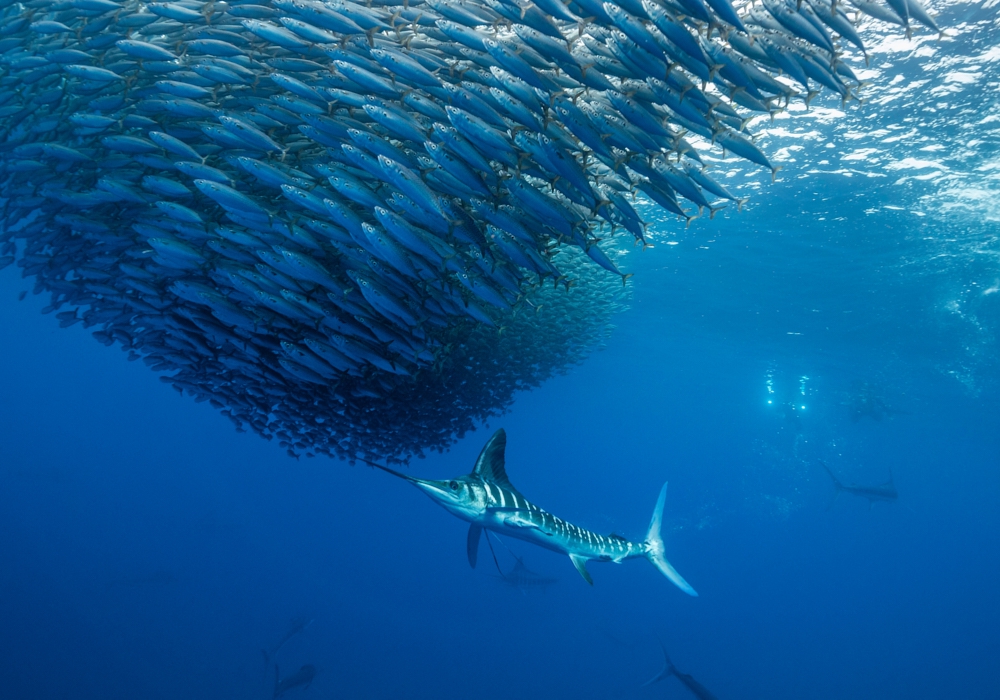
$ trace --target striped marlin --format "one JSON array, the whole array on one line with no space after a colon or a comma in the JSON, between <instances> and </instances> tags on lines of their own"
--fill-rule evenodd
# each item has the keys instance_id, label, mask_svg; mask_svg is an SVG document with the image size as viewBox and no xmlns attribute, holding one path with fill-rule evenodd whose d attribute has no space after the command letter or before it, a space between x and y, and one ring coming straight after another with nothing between
<instances>
[{"instance_id":1,"label":"striped marlin","mask_svg":"<svg viewBox=\"0 0 1000 700\"><path fill-rule=\"evenodd\" d=\"M842 483L832 471L824 462L819 462L832 479L836 490L834 497L827 509L831 508L841 492L847 493L868 499L870 510L874 507L875 501L892 502L898 500L898 493L895 487L891 468L889 472L889 481L880 485L868 486Z\"/></svg>"},{"instance_id":2,"label":"striped marlin","mask_svg":"<svg viewBox=\"0 0 1000 700\"><path fill-rule=\"evenodd\" d=\"M517 538L569 556L578 571L589 584L594 585L585 563L592 560L620 563L626 559L645 558L686 594L697 596L696 592L677 572L665 558L661 524L667 485L662 486L645 541L633 542L614 534L607 536L597 534L560 519L528 501L510 482L505 471L506 433L501 428L487 441L470 474L450 480L427 480L416 478L381 465L370 463L382 470L409 481L452 514L470 523L467 541L467 553L470 564L475 568L479 542L484 529Z\"/></svg>"}]
</instances>

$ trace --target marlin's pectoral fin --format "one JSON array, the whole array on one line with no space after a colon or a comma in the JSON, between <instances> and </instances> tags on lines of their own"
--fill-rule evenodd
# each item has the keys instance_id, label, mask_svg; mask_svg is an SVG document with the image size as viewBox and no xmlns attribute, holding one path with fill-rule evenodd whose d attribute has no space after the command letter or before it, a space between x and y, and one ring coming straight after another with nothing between
<instances>
[{"instance_id":1,"label":"marlin's pectoral fin","mask_svg":"<svg viewBox=\"0 0 1000 700\"><path fill-rule=\"evenodd\" d=\"M538 530L540 532L548 536L552 536L552 534L541 529L542 528L529 517L524 517L525 514L530 515L532 511L524 508L506 507L487 508L487 512L491 514L502 514L506 516L502 518L503 524L507 527Z\"/></svg>"},{"instance_id":2,"label":"marlin's pectoral fin","mask_svg":"<svg viewBox=\"0 0 1000 700\"><path fill-rule=\"evenodd\" d=\"M592 578L586 568L587 559L585 557L575 554L568 554L572 562L585 581L592 586L593 582Z\"/></svg>"},{"instance_id":3,"label":"marlin's pectoral fin","mask_svg":"<svg viewBox=\"0 0 1000 700\"><path fill-rule=\"evenodd\" d=\"M483 528L475 524L471 524L468 532L467 541L467 553L469 562L471 567L475 569L477 562L478 546L480 541Z\"/></svg>"}]
</instances>

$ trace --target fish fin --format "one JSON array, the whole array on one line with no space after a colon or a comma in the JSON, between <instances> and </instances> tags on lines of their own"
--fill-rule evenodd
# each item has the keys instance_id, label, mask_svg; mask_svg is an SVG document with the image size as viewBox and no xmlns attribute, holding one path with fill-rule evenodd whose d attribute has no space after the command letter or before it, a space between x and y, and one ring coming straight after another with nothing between
<instances>
[{"instance_id":1,"label":"fish fin","mask_svg":"<svg viewBox=\"0 0 1000 700\"><path fill-rule=\"evenodd\" d=\"M550 537L554 535L543 530L536 524L529 522L511 522L504 519L504 525L514 528L519 528L527 530L536 530ZM486 513L531 513L532 511L526 508L505 507L487 508Z\"/></svg>"},{"instance_id":2,"label":"fish fin","mask_svg":"<svg viewBox=\"0 0 1000 700\"><path fill-rule=\"evenodd\" d=\"M726 208L725 204L717 206L709 206L708 208L710 212L710 219L713 219L717 212Z\"/></svg>"},{"instance_id":3,"label":"fish fin","mask_svg":"<svg viewBox=\"0 0 1000 700\"><path fill-rule=\"evenodd\" d=\"M475 464L472 474L484 480L507 488L516 491L510 482L505 470L505 458L506 434L503 428L496 431L483 448Z\"/></svg>"},{"instance_id":4,"label":"fish fin","mask_svg":"<svg viewBox=\"0 0 1000 700\"><path fill-rule=\"evenodd\" d=\"M279 696L279 687L280 689L279 680L280 675L279 672L279 667L277 663L275 663L275 680L273 697L276 698Z\"/></svg>"},{"instance_id":5,"label":"fish fin","mask_svg":"<svg viewBox=\"0 0 1000 700\"><path fill-rule=\"evenodd\" d=\"M593 586L593 580L586 568L587 559L583 556L571 553L569 556L575 567L584 579L589 585Z\"/></svg>"},{"instance_id":6,"label":"fish fin","mask_svg":"<svg viewBox=\"0 0 1000 700\"><path fill-rule=\"evenodd\" d=\"M467 554L469 563L472 568L476 568L477 560L478 548L483 528L473 523L470 526L467 538Z\"/></svg>"},{"instance_id":7,"label":"fish fin","mask_svg":"<svg viewBox=\"0 0 1000 700\"><path fill-rule=\"evenodd\" d=\"M646 555L650 562L675 585L689 595L694 596L699 595L674 568L665 557L664 550L664 544L661 533L662 517L667 489L667 482L661 489L645 541Z\"/></svg>"},{"instance_id":8,"label":"fish fin","mask_svg":"<svg viewBox=\"0 0 1000 700\"><path fill-rule=\"evenodd\" d=\"M491 507L486 509L487 512L500 513L506 513L523 512L528 513L533 512L527 508L511 507Z\"/></svg>"},{"instance_id":9,"label":"fish fin","mask_svg":"<svg viewBox=\"0 0 1000 700\"><path fill-rule=\"evenodd\" d=\"M674 673L675 668L665 648L661 641L661 648L663 652L665 662L662 670L655 676L641 686L639 687L646 687L658 682L668 677Z\"/></svg>"}]
</instances>

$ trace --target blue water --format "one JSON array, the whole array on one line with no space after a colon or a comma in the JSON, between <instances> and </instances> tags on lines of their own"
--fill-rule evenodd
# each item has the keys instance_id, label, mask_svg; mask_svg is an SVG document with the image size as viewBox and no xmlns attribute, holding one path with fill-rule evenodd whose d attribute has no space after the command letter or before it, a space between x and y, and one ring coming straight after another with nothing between
<instances>
[{"instance_id":1,"label":"blue water","mask_svg":"<svg viewBox=\"0 0 1000 700\"><path fill-rule=\"evenodd\" d=\"M734 174L731 181L754 196L742 213L726 211L687 230L664 220L653 225L654 249L627 255L632 296L605 348L568 373L518 397L510 413L462 439L451 452L411 464L413 474L440 478L466 473L492 429L508 430L507 471L517 488L550 511L592 530L642 538L661 482L670 480L664 528L668 558L701 595L689 599L643 561L590 565L596 586L588 587L565 558L511 540L507 544L533 572L558 581L542 590L505 586L484 547L475 571L465 561L465 526L409 486L382 473L325 459L293 461L277 445L243 433L207 405L179 396L144 366L97 344L80 325L61 330L37 298L11 267L0 274L0 562L0 698L271 698L274 679L259 650L276 646L295 616L314 620L277 653L282 676L310 662L320 668L314 683L288 698L691 698L676 678L640 689L661 667L660 639L677 665L723 699L1000 697L1000 607L994 589L1000 574L1000 432L998 158L996 8L961 2L936 6L950 20L952 39L889 37L873 54L867 106L823 102L766 126L762 142L785 166L775 184L766 176ZM821 460L848 481L876 485L894 474L898 503L875 503L835 491ZM880 420L850 410L867 390L890 409ZM515 561L503 544L494 544L500 567L508 571Z\"/></svg>"}]
</instances>

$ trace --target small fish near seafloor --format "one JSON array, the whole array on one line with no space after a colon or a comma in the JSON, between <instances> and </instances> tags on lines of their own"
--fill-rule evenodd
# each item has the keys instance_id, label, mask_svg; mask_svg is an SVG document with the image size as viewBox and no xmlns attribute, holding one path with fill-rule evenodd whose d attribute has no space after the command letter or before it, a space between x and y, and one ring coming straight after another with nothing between
<instances>
[{"instance_id":1,"label":"small fish near seafloor","mask_svg":"<svg viewBox=\"0 0 1000 700\"><path fill-rule=\"evenodd\" d=\"M416 478L381 465L370 463L375 467L409 481L452 514L471 523L467 540L467 554L471 565L475 568L479 543L484 529L518 538L568 556L582 577L593 586L593 581L585 565L591 560L619 563L627 559L645 558L681 590L692 596L697 596L695 590L683 579L666 559L661 532L662 516L667 487L666 483L661 489L644 542L632 542L616 535L605 536L594 533L562 520L528 501L509 481L505 468L506 432L499 428L485 445L471 474L448 480L428 480Z\"/></svg>"},{"instance_id":2,"label":"small fish near seafloor","mask_svg":"<svg viewBox=\"0 0 1000 700\"><path fill-rule=\"evenodd\" d=\"M98 341L141 359L179 391L214 405L240 428L278 439L291 454L386 458L442 448L508 403L515 390L538 383L588 352L607 321L605 292L597 270L625 280L613 240L617 232L646 245L646 226L629 198L639 191L684 222L740 198L706 171L704 153L731 154L773 172L778 169L752 139L750 120L827 89L850 101L861 87L846 52L864 48L844 8L911 30L913 21L939 30L920 0L770 0L759 7L727 0L605 3L588 0L376 0L129 3L107 0L14 3L0 0L0 268L15 263L47 293L60 327L83 323ZM542 289L573 284L573 294L553 295Z\"/></svg>"}]
</instances>

